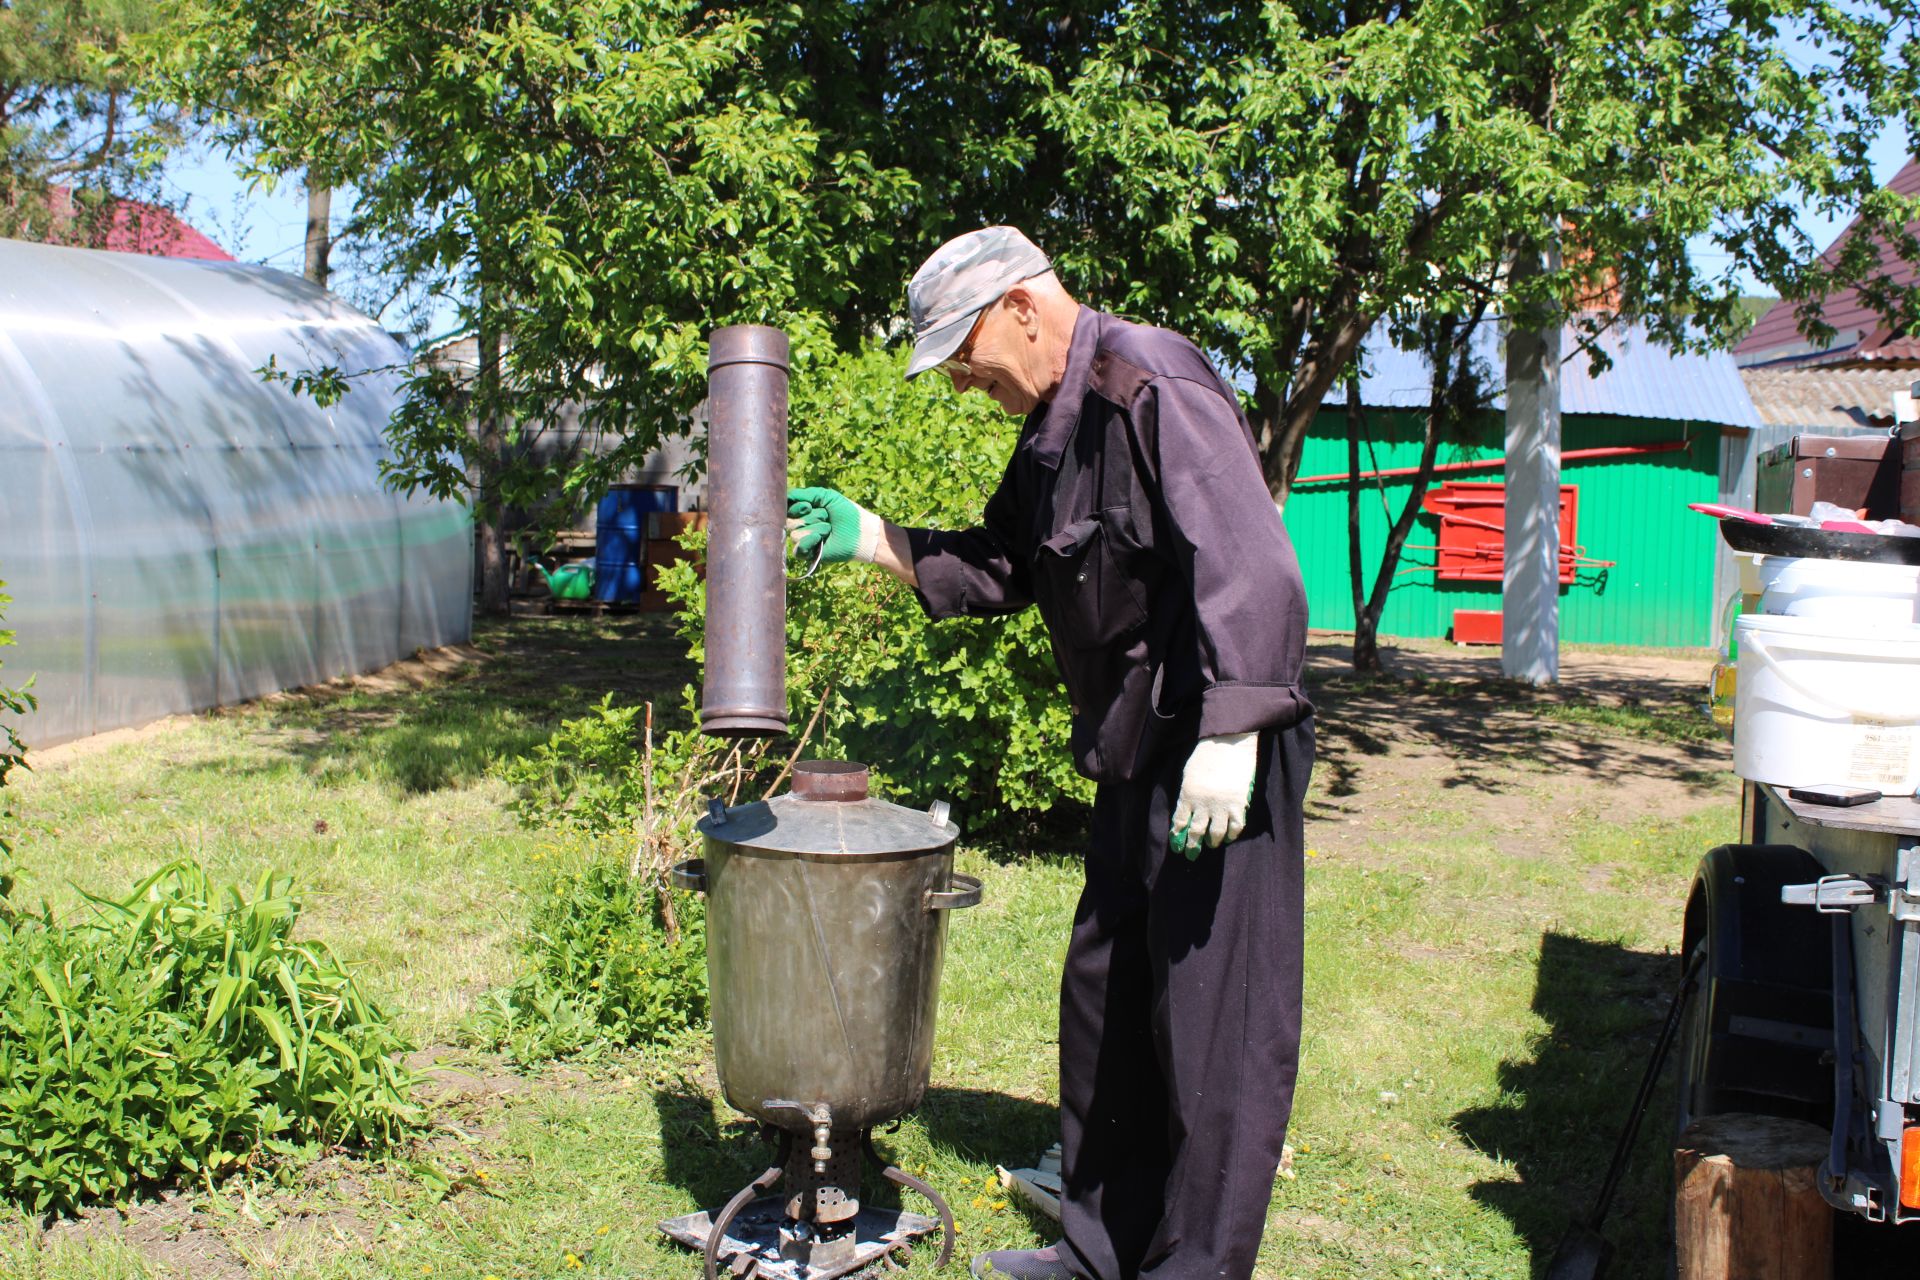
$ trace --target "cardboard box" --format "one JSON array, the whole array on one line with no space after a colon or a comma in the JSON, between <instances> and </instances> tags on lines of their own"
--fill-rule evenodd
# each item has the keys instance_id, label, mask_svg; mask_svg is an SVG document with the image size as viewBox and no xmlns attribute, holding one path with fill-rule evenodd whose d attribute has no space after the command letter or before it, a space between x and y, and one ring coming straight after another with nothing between
<instances>
[{"instance_id":1,"label":"cardboard box","mask_svg":"<svg viewBox=\"0 0 1920 1280\"><path fill-rule=\"evenodd\" d=\"M672 540L688 530L704 530L707 526L707 512L674 513L670 512L650 512L647 516L646 536L649 542L660 540Z\"/></svg>"}]
</instances>

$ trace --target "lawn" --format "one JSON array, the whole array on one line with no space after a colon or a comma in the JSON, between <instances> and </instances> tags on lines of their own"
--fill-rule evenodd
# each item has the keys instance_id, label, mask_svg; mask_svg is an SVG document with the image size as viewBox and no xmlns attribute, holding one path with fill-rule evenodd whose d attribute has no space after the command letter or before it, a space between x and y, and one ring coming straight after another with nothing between
<instances>
[{"instance_id":1,"label":"lawn","mask_svg":"<svg viewBox=\"0 0 1920 1280\"><path fill-rule=\"evenodd\" d=\"M378 1162L335 1155L278 1181L240 1180L70 1222L0 1224L0 1275L56 1280L104 1277L696 1277L700 1263L656 1233L658 1220L717 1203L767 1163L751 1124L720 1101L701 1039L524 1076L461 1044L461 1021L482 992L513 978L526 899L583 852L569 836L520 826L492 769L610 690L675 706L691 671L659 621L525 619L482 629L469 662L435 664L46 753L17 789L19 898L76 910L79 888L122 890L154 866L190 853L223 879L250 879L268 865L295 873L306 905L300 928L351 958L417 1041L436 1128L418 1147ZM1429 644L1390 652L1406 679L1358 680L1343 672L1337 642L1320 641L1311 656L1323 751L1309 805L1307 1009L1291 1168L1279 1179L1259 1272L1262 1277L1536 1276L1569 1219L1585 1212L1676 978L1681 903L1697 857L1734 834L1737 800L1724 743L1700 730L1692 705L1708 664L1700 657L1571 652L1560 691L1532 694L1495 681L1488 659ZM1042 1241L1050 1225L1007 1200L993 1181L994 1165L1026 1163L1051 1139L1056 981L1079 878L1072 849L963 840L959 866L985 881L986 903L954 919L930 1098L883 1147L947 1192L959 1221L962 1252ZM1664 1097L1615 1205L1616 1276L1664 1275Z\"/></svg>"}]
</instances>

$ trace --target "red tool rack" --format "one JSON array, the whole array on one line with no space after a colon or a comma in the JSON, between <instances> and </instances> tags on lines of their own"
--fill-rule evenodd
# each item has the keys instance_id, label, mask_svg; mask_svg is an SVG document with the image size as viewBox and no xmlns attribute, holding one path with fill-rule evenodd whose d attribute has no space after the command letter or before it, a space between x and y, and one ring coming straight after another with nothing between
<instances>
[{"instance_id":1,"label":"red tool rack","mask_svg":"<svg viewBox=\"0 0 1920 1280\"><path fill-rule=\"evenodd\" d=\"M1422 508L1440 519L1438 547L1409 548L1436 551L1434 571L1438 580L1499 582L1503 580L1506 487L1503 483L1449 482L1424 494ZM1579 566L1610 567L1614 562L1591 559L1577 543L1577 486L1560 485L1558 580L1563 585L1572 585Z\"/></svg>"}]
</instances>

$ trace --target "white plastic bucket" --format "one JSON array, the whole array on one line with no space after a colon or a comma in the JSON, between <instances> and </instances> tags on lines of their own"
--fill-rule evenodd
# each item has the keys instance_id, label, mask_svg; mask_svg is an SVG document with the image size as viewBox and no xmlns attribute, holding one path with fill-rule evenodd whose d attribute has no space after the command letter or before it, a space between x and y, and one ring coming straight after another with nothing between
<instances>
[{"instance_id":1,"label":"white plastic bucket","mask_svg":"<svg viewBox=\"0 0 1920 1280\"><path fill-rule=\"evenodd\" d=\"M1827 618L1872 626L1893 626L1920 622L1920 566L1844 561L1820 558L1766 556L1759 562L1758 577L1761 598L1758 612L1782 616Z\"/></svg>"},{"instance_id":2,"label":"white plastic bucket","mask_svg":"<svg viewBox=\"0 0 1920 1280\"><path fill-rule=\"evenodd\" d=\"M1735 772L1750 780L1789 786L1839 783L1877 788L1890 795L1911 793L1920 782L1920 625L1867 627L1828 618L1756 614L1739 617L1734 625L1739 654L1735 711Z\"/></svg>"}]
</instances>

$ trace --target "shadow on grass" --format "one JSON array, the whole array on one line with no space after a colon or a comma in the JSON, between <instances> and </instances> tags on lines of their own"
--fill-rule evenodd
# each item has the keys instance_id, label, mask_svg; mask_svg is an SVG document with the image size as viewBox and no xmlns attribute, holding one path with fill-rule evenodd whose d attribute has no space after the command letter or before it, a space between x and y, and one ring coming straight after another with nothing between
<instances>
[{"instance_id":1,"label":"shadow on grass","mask_svg":"<svg viewBox=\"0 0 1920 1280\"><path fill-rule=\"evenodd\" d=\"M672 724L681 712L684 687L697 676L668 615L525 618L478 623L474 643L485 659L420 687L375 676L299 692L277 701L266 710L273 728L286 731L279 747L319 779L368 778L385 783L401 794L425 793L479 780L500 760L525 753L546 739L563 720L583 716L610 690L622 706L652 699L658 724Z\"/></svg>"},{"instance_id":2,"label":"shadow on grass","mask_svg":"<svg viewBox=\"0 0 1920 1280\"><path fill-rule=\"evenodd\" d=\"M762 1140L757 1123L718 1105L714 1099L690 1086L680 1085L654 1091L654 1101L661 1131L664 1181L685 1191L700 1208L715 1209L771 1165L778 1154L774 1146Z\"/></svg>"},{"instance_id":3,"label":"shadow on grass","mask_svg":"<svg viewBox=\"0 0 1920 1280\"><path fill-rule=\"evenodd\" d=\"M1632 772L1674 778L1703 796L1725 787L1725 747L1696 703L1693 686L1669 679L1636 676L1628 669L1583 674L1558 687L1538 688L1489 675L1486 661L1423 653L1415 655L1424 665L1384 675L1358 675L1335 665L1337 646L1314 644L1307 680L1317 712L1318 745L1315 794L1309 805L1309 818L1339 817L1344 807L1327 803L1355 796L1364 758L1388 755L1396 744L1417 743L1438 755L1434 776L1441 787L1499 793L1514 787L1514 765L1597 781Z\"/></svg>"},{"instance_id":4,"label":"shadow on grass","mask_svg":"<svg viewBox=\"0 0 1920 1280\"><path fill-rule=\"evenodd\" d=\"M1549 931L1541 939L1533 1011L1547 1024L1527 1059L1504 1062L1499 1069L1500 1101L1453 1117L1454 1128L1481 1152L1512 1165L1513 1179L1478 1183L1470 1191L1475 1199L1505 1215L1530 1247L1534 1276L1542 1276L1565 1229L1588 1216L1681 972L1678 956L1638 951ZM1672 1061L1656 1091L1602 1232L1618 1250L1610 1275L1654 1276L1667 1274L1667 1205L1671 1193Z\"/></svg>"},{"instance_id":5,"label":"shadow on grass","mask_svg":"<svg viewBox=\"0 0 1920 1280\"><path fill-rule=\"evenodd\" d=\"M685 1085L657 1090L653 1097L661 1128L664 1181L682 1189L702 1208L716 1208L775 1162L778 1149L760 1137L759 1126L694 1088ZM970 1161L1019 1165L1036 1156L1058 1139L1058 1111L1053 1106L992 1091L935 1086L910 1118L931 1145ZM879 1169L864 1170L864 1197L874 1204L893 1208L904 1207L899 1189L881 1179ZM911 1166L903 1145L884 1126L874 1131L875 1146L883 1157ZM936 1186L936 1190L951 1198L959 1188Z\"/></svg>"}]
</instances>

